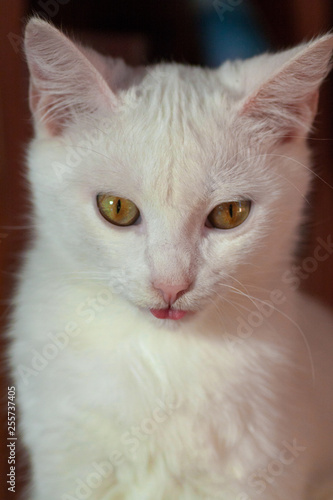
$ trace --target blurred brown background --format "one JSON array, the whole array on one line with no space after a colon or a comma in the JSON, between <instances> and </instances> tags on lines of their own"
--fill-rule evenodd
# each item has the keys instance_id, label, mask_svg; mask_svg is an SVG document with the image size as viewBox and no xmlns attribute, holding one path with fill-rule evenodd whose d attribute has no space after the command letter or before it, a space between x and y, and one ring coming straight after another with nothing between
<instances>
[{"instance_id":1,"label":"blurred brown background","mask_svg":"<svg viewBox=\"0 0 333 500\"><path fill-rule=\"evenodd\" d=\"M210 63L205 56L207 52L208 31L203 28L202 19L209 13L214 16L213 22L222 35L235 33L238 13L246 6L252 8L243 15L243 25L250 24L250 13L259 33L259 39L272 49L286 47L330 30L333 23L332 4L330 0L317 0L311 3L300 0L281 0L277 3L258 0L251 2L188 0L93 0L2 0L0 4L1 55L0 100L0 282L1 329L2 333L8 316L8 298L12 292L20 254L27 238L26 215L29 209L23 176L24 148L32 132L28 107L28 76L21 50L22 32L25 21L32 13L36 13L58 25L105 53L122 57L129 63L135 65L162 59L193 63ZM333 150L332 118L333 114L332 87L333 80L331 76L323 86L316 124L316 131L311 140L315 153L315 159L322 181L316 178L311 200L312 223L308 226L301 251L302 257L311 256L316 245L316 238L320 236L325 239L333 233L333 189L326 184L333 186L333 170L332 166ZM7 434L7 392L8 378L4 360L0 372L0 499L19 498L19 493L8 493L6 484L8 471L6 442ZM321 264L304 282L305 289L333 308L333 256ZM21 452L19 452L18 492L26 474ZM1 358L5 360L5 339L3 333L0 338ZM233 15L236 25L229 24Z\"/></svg>"}]
</instances>

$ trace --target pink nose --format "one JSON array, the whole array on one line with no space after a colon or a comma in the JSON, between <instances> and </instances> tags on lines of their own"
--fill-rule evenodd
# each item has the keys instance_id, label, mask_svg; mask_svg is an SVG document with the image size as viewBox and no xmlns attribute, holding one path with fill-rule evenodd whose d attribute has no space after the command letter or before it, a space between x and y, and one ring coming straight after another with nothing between
<instances>
[{"instance_id":1,"label":"pink nose","mask_svg":"<svg viewBox=\"0 0 333 500\"><path fill-rule=\"evenodd\" d=\"M180 295L188 289L189 285L188 283L183 283L172 285L170 285L159 282L154 281L153 284L154 288L161 292L162 295L166 303L170 304L170 305L174 303Z\"/></svg>"}]
</instances>

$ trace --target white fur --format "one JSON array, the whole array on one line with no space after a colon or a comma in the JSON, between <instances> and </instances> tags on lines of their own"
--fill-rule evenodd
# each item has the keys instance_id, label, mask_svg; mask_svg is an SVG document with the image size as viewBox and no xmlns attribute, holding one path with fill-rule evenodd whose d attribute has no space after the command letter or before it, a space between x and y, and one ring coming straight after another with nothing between
<instances>
[{"instance_id":1,"label":"white fur","mask_svg":"<svg viewBox=\"0 0 333 500\"><path fill-rule=\"evenodd\" d=\"M11 359L22 415L21 431L32 461L31 500L125 500L257 500L312 500L329 492L333 462L332 379L332 317L320 306L300 295L289 272L310 179L309 156L305 140L314 115L317 89L327 72L333 41L330 35L277 55L266 55L244 62L227 63L215 71L172 64L134 70L75 45L44 21L32 20L27 27L26 50L32 81L31 105L37 130L28 152L29 175L34 201L35 237L26 257L16 298L11 331ZM98 192L110 192L135 201L141 212L140 224L124 228L111 225L100 216L95 201ZM218 203L246 198L254 201L249 217L240 227L225 231L204 226L208 214ZM156 279L166 283L191 282L191 288L177 300L176 307L193 312L177 322L155 319L148 309L167 307L152 281ZM79 479L88 484L86 493L79 496ZM287 451L293 440L302 450ZM258 325L250 328L249 324L257 314Z\"/></svg>"}]
</instances>

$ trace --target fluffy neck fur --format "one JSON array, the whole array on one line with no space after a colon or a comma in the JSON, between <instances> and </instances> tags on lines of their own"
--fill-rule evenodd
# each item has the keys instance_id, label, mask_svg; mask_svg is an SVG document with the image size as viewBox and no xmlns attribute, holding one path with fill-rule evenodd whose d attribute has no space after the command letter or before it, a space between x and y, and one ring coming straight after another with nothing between
<instances>
[{"instance_id":1,"label":"fluffy neck fur","mask_svg":"<svg viewBox=\"0 0 333 500\"><path fill-rule=\"evenodd\" d=\"M35 482L34 500L73 500L77 477L87 477L93 461L106 460L114 446L127 458L110 480L93 492L93 500L144 499L154 500L218 498L222 500L258 498L248 484L250 475L269 457L277 455L283 441L311 433L306 423L297 424L308 393L299 393L296 373L301 373L307 384L313 375L312 359L302 330L296 322L299 305L295 292L282 278L290 267L311 175L306 139L316 111L318 87L327 74L333 42L329 35L279 54L226 63L216 71L173 64L134 69L75 44L50 25L33 19L27 27L25 46L31 77L30 101L36 133L28 151L29 176L34 200L35 238L25 264L13 328L13 358L18 366L29 365L29 352L42 350L46 340L74 322L80 330L64 351L39 374L18 381L29 396L23 397L25 442L31 450L35 469L46 479ZM132 201L140 208L140 224L120 228L105 221L97 210L96 194L107 191ZM155 410L158 397L175 405L171 420L148 440L141 439L134 455L121 437ZM206 226L207 215L221 202L252 200L251 214L243 224L231 230L219 230ZM302 500L309 464L307 455L288 476L284 474L278 489L266 483L266 499ZM51 450L55 450L59 482L44 466L43 451L35 446L39 430L32 425L31 401L45 400L55 380L55 396L39 417ZM164 298L152 284L156 281L169 284L187 283L187 290L177 299L175 306L190 313L182 320L174 323L154 318L149 310L167 307ZM284 298L283 305L267 312L271 292L277 289ZM249 331L248 316L266 306L261 323ZM281 411L281 401L291 410L292 416ZM314 455L323 441L316 435ZM68 412L68 399L73 397L74 411ZM28 337L21 337L29 316ZM65 443L69 435L74 444L69 451ZM54 425L54 413L61 425ZM289 395L283 389L292 385Z\"/></svg>"}]
</instances>

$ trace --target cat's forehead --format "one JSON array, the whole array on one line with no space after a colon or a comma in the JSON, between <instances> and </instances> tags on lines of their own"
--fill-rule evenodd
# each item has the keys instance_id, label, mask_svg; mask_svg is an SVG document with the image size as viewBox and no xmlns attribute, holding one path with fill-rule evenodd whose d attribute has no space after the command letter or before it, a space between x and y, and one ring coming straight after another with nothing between
<instances>
[{"instance_id":1,"label":"cat's forehead","mask_svg":"<svg viewBox=\"0 0 333 500\"><path fill-rule=\"evenodd\" d=\"M112 142L109 153L113 160L112 165L112 181L121 186L121 192L136 190L143 197L151 200L155 197L159 204L179 204L185 197L189 202L192 196L204 196L216 168L216 163L224 162L224 155L216 151L213 142L208 146L208 141L199 140L197 135L188 126L184 120L182 125L169 123L157 126L145 127L141 131L132 124L130 136L126 134L126 142L121 144L121 137L117 143Z\"/></svg>"},{"instance_id":2,"label":"cat's forehead","mask_svg":"<svg viewBox=\"0 0 333 500\"><path fill-rule=\"evenodd\" d=\"M228 178L228 165L232 168L233 162L228 160L237 153L237 144L231 140L234 134L231 129L232 117L227 94L218 86L213 72L209 73L180 67L175 72L173 67L160 69L158 73L148 75L148 82L144 84L137 98L125 100L124 111L115 117L116 126L112 133L108 154L121 156L122 168L128 184L134 181L136 185L143 193L152 197L155 192L162 202L164 198L169 202L185 195L205 196L205 192L221 169L222 163Z\"/></svg>"},{"instance_id":3,"label":"cat's forehead","mask_svg":"<svg viewBox=\"0 0 333 500\"><path fill-rule=\"evenodd\" d=\"M150 132L157 132L162 128L169 128L175 133L182 134L188 126L193 130L201 131L205 125L205 121L217 119L225 122L234 111L231 102L232 97L228 88L223 82L220 72L212 70L204 70L200 68L178 65L158 65L152 69L148 68L145 76L140 83L125 91L120 94L120 99L123 104L120 108L120 112L124 112L125 119L134 123L144 124Z\"/></svg>"},{"instance_id":4,"label":"cat's forehead","mask_svg":"<svg viewBox=\"0 0 333 500\"><path fill-rule=\"evenodd\" d=\"M159 67L155 72L148 72L142 84L134 93L130 91L122 96L123 104L115 114L108 117L101 141L92 148L93 152L86 163L87 173L86 178L98 183L96 189L109 192L138 201L165 207L195 207L203 200L213 200L230 199L244 194L244 185L248 185L248 171L245 167L247 148L237 134L234 126L235 112L231 96L223 86L217 72L172 65ZM81 180L82 170L77 172ZM99 124L97 129L102 129L103 125ZM216 198L212 198L217 191Z\"/></svg>"},{"instance_id":5,"label":"cat's forehead","mask_svg":"<svg viewBox=\"0 0 333 500\"><path fill-rule=\"evenodd\" d=\"M146 117L146 124L149 128L149 122L157 126L162 125L171 127L174 132L182 133L188 126L193 130L202 131L209 120L213 126L213 120L220 122L229 120L234 111L231 102L232 96L228 87L222 79L223 72L214 70L204 70L200 68L180 65L159 65L153 69L148 68L146 76L135 90L137 98L131 101L131 93L128 93L129 99L125 99L125 105L129 108L133 121L139 116Z\"/></svg>"}]
</instances>

